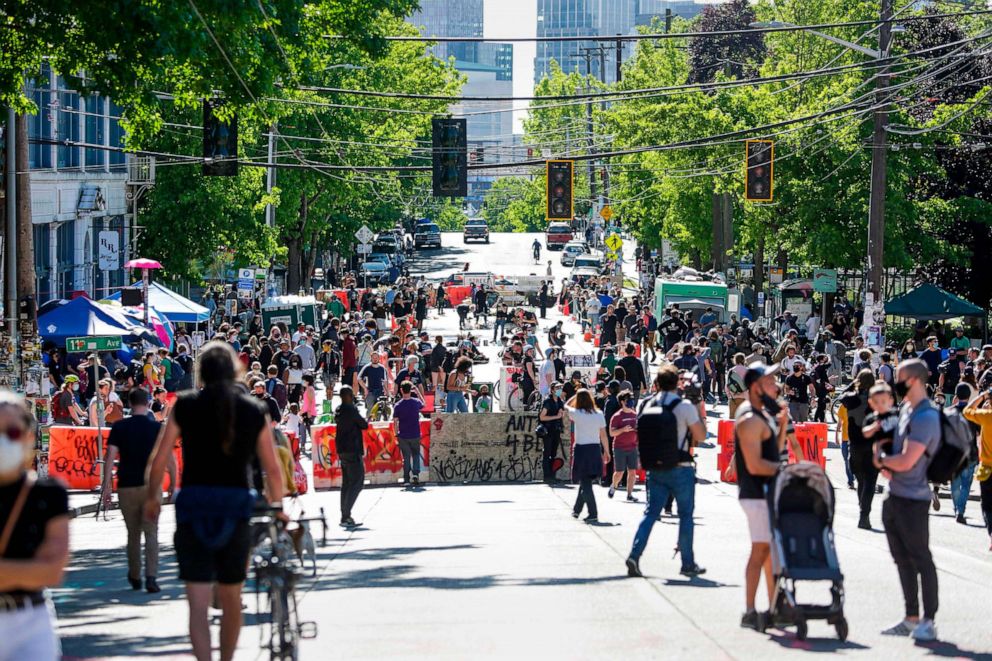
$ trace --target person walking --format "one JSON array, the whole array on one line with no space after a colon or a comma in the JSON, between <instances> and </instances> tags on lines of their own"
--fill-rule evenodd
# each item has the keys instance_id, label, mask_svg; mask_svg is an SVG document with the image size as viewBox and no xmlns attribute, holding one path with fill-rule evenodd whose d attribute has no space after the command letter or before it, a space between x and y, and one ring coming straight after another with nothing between
<instances>
[{"instance_id":1,"label":"person walking","mask_svg":"<svg viewBox=\"0 0 992 661\"><path fill-rule=\"evenodd\" d=\"M898 366L896 373L895 392L903 400L890 452L885 452L881 444L877 445L874 454L874 464L889 480L887 497L883 504L882 519L891 553L897 567L905 604L905 618L883 633L888 635L909 636L920 642L936 640L935 616L938 608L938 577L929 546L929 512L931 493L927 477L928 458L936 451L941 439L941 414L927 396L928 366L920 359L909 359ZM920 619L919 603L922 588L923 614Z\"/></svg>"},{"instance_id":2,"label":"person walking","mask_svg":"<svg viewBox=\"0 0 992 661\"><path fill-rule=\"evenodd\" d=\"M420 413L424 406L420 392L410 380L404 379L399 385L400 400L393 406L393 417L397 425L397 439L403 459L403 484L419 485L419 475L421 471L421 446Z\"/></svg>"},{"instance_id":3,"label":"person walking","mask_svg":"<svg viewBox=\"0 0 992 661\"><path fill-rule=\"evenodd\" d=\"M739 491L739 502L746 516L751 542L751 548L745 572L745 595L746 609L741 621L741 627L762 630L766 616L755 611L756 593L763 572L770 606L774 597L775 585L772 573L770 548L771 532L765 489L779 469L781 454L786 442L788 410L779 403L780 389L775 377L779 366L753 362L748 367L745 377L747 401L738 408L735 429L735 467Z\"/></svg>"},{"instance_id":4,"label":"person walking","mask_svg":"<svg viewBox=\"0 0 992 661\"><path fill-rule=\"evenodd\" d=\"M578 518L585 506L589 514L583 520L588 523L598 523L598 511L592 483L602 475L604 462L610 462L610 450L605 428L606 424L603 414L596 406L592 395L588 389L582 388L564 405L573 426L575 443L573 451L572 479L580 484L572 513L573 518Z\"/></svg>"},{"instance_id":5,"label":"person walking","mask_svg":"<svg viewBox=\"0 0 992 661\"><path fill-rule=\"evenodd\" d=\"M878 471L873 462L872 453L872 441L865 437L863 430L866 418L870 412L869 399L869 392L875 381L873 373L869 370L862 370L857 376L855 390L842 397L841 404L846 409L849 444L849 465L856 479L860 516L858 526L863 529L871 529L870 516L878 475Z\"/></svg>"},{"instance_id":6,"label":"person walking","mask_svg":"<svg viewBox=\"0 0 992 661\"><path fill-rule=\"evenodd\" d=\"M975 476L979 483L980 493L980 504L990 543L988 551L992 552L992 399L987 392L969 403L963 413L966 419L980 426L979 439L979 455L978 466Z\"/></svg>"},{"instance_id":7,"label":"person walking","mask_svg":"<svg viewBox=\"0 0 992 661\"><path fill-rule=\"evenodd\" d=\"M636 481L636 473L638 466L637 412L634 408L636 401L631 391L621 391L617 398L621 408L609 420L609 435L612 439L614 466L611 485L607 496L612 498L626 472L627 502L636 502L633 492Z\"/></svg>"},{"instance_id":8,"label":"person walking","mask_svg":"<svg viewBox=\"0 0 992 661\"><path fill-rule=\"evenodd\" d=\"M788 398L790 417L794 423L806 423L809 419L809 414L811 398L815 397L815 386L813 380L805 373L806 367L805 362L794 362L792 366L792 373L785 379L784 383ZM783 370L786 362L783 360Z\"/></svg>"},{"instance_id":9,"label":"person walking","mask_svg":"<svg viewBox=\"0 0 992 661\"><path fill-rule=\"evenodd\" d=\"M0 605L0 661L56 661L62 658L54 607L44 591L61 584L69 556L69 523L67 490L52 478L37 478L28 468L34 459L35 422L28 404L23 398L7 390L0 393L0 495Z\"/></svg>"},{"instance_id":10,"label":"person walking","mask_svg":"<svg viewBox=\"0 0 992 661\"><path fill-rule=\"evenodd\" d=\"M233 659L242 623L241 594L247 571L251 542L249 520L256 505L251 466L257 461L265 476L265 500L273 507L279 508L285 492L267 410L238 385L243 366L229 343L214 340L204 346L198 358L198 381L203 390L182 392L157 440L148 469L144 513L149 520L157 521L161 508L162 480L180 436L182 440L182 489L176 500L176 529L174 544L179 567L179 578L185 582L189 611L189 628L194 657L199 661L207 661L212 657L208 609L214 595L222 608L220 644L221 660Z\"/></svg>"},{"instance_id":11,"label":"person walking","mask_svg":"<svg viewBox=\"0 0 992 661\"><path fill-rule=\"evenodd\" d=\"M352 509L364 485L364 444L363 433L369 426L368 421L362 416L354 402L354 390L348 386L342 386L339 392L341 403L335 412L336 434L336 441L342 474L341 499L341 513L340 526L354 528L360 525L352 518Z\"/></svg>"},{"instance_id":12,"label":"person walking","mask_svg":"<svg viewBox=\"0 0 992 661\"><path fill-rule=\"evenodd\" d=\"M705 569L696 564L693 551L695 471L691 447L705 439L706 431L697 407L677 394L680 378L678 370L671 364L660 368L655 379L656 394L639 408L639 417L649 415L659 423L655 433L643 438L638 435L638 445L642 448L641 457L647 471L647 506L634 538L631 551L626 561L629 576L642 576L639 561L645 549L652 530L670 496L674 495L679 516L678 550L682 556L681 574L691 578L705 573ZM677 448L677 461L676 465L660 464L658 451L667 440Z\"/></svg>"},{"instance_id":13,"label":"person walking","mask_svg":"<svg viewBox=\"0 0 992 661\"><path fill-rule=\"evenodd\" d=\"M146 469L162 425L148 414L149 397L146 390L134 387L127 396L132 415L113 424L108 439L104 459L104 476L102 488L103 508L109 509L112 493L112 467L119 458L116 475L119 507L123 516L127 533L128 582L133 590L141 590L143 575L145 589L150 593L161 592L157 582L159 553L157 521L144 519L143 512ZM170 501L174 492L177 474L174 454L170 454L166 467L170 479L168 490ZM144 535L145 572L141 572L141 541Z\"/></svg>"}]
</instances>

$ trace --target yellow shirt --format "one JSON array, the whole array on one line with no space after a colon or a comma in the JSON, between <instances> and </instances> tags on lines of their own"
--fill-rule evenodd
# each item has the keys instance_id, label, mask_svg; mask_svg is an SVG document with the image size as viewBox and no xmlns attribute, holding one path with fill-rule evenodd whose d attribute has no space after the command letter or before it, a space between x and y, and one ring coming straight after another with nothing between
<instances>
[{"instance_id":1,"label":"yellow shirt","mask_svg":"<svg viewBox=\"0 0 992 661\"><path fill-rule=\"evenodd\" d=\"M964 409L963 414L966 419L977 424L981 427L979 438L979 461L981 465L992 467L992 409L986 408L977 408L973 406L969 406Z\"/></svg>"},{"instance_id":2,"label":"yellow shirt","mask_svg":"<svg viewBox=\"0 0 992 661\"><path fill-rule=\"evenodd\" d=\"M849 441L849 428L848 413L845 405L840 405L838 412L838 423L840 426L842 443Z\"/></svg>"}]
</instances>

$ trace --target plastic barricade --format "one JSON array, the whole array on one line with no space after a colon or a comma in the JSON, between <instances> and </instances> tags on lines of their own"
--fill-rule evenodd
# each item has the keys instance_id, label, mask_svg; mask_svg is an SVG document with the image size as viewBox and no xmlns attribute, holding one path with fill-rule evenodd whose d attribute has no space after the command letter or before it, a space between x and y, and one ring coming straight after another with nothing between
<instances>
[{"instance_id":1,"label":"plastic barricade","mask_svg":"<svg viewBox=\"0 0 992 661\"><path fill-rule=\"evenodd\" d=\"M591 342L592 340L592 331L588 330L584 332L583 336L583 340L586 342Z\"/></svg>"},{"instance_id":2,"label":"plastic barricade","mask_svg":"<svg viewBox=\"0 0 992 661\"><path fill-rule=\"evenodd\" d=\"M85 490L94 490L100 486L99 447L97 441L97 427L52 425L48 430L49 438L49 454L48 473L50 477L60 480L70 489ZM177 467L177 473L181 484L182 464L181 447L177 446L174 451ZM104 450L111 430L107 427L103 427L102 432ZM163 488L168 489L170 480L167 472L163 482ZM112 482L112 487L116 492L116 476Z\"/></svg>"},{"instance_id":3,"label":"plastic barricade","mask_svg":"<svg viewBox=\"0 0 992 661\"><path fill-rule=\"evenodd\" d=\"M424 406L421 410L421 415L427 415L435 413L435 394L433 391L423 392L422 394L424 402Z\"/></svg>"},{"instance_id":4,"label":"plastic barricade","mask_svg":"<svg viewBox=\"0 0 992 661\"><path fill-rule=\"evenodd\" d=\"M400 451L393 422L374 422L363 432L365 477L368 484L377 485L397 484L402 477L402 455ZM313 449L313 487L316 491L341 487L342 475L336 444L336 427L332 425L314 425L311 429ZM426 480L429 474L430 446L430 422L422 419L420 423L421 437L421 481Z\"/></svg>"},{"instance_id":5,"label":"plastic barricade","mask_svg":"<svg viewBox=\"0 0 992 661\"><path fill-rule=\"evenodd\" d=\"M719 479L724 482L732 483L736 483L736 479L730 480L726 479L725 474L726 469L730 464L733 458L735 449L735 422L732 420L720 420L718 424L718 443L720 451L717 457L717 467L719 474Z\"/></svg>"},{"instance_id":6,"label":"plastic barricade","mask_svg":"<svg viewBox=\"0 0 992 661\"><path fill-rule=\"evenodd\" d=\"M827 444L828 432L827 423L799 423L794 425L796 437L804 456L805 460L817 463L820 467L825 469L826 458L825 451ZM789 448L789 463L796 463L798 459L796 458L790 443Z\"/></svg>"},{"instance_id":7,"label":"plastic barricade","mask_svg":"<svg viewBox=\"0 0 992 661\"><path fill-rule=\"evenodd\" d=\"M446 297L451 306L454 307L460 304L465 299L470 296L471 290L471 286L450 286L446 288Z\"/></svg>"}]
</instances>

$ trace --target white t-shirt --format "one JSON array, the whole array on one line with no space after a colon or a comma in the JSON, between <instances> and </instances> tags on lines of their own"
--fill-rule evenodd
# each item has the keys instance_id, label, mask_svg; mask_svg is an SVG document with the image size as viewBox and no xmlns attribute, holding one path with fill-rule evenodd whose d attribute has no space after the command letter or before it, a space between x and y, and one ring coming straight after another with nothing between
<instances>
[{"instance_id":1,"label":"white t-shirt","mask_svg":"<svg viewBox=\"0 0 992 661\"><path fill-rule=\"evenodd\" d=\"M573 425L575 441L575 445L592 444L596 444L600 443L599 431L606 428L606 422L603 413L598 411L589 412L566 406L569 415L569 419Z\"/></svg>"},{"instance_id":2,"label":"white t-shirt","mask_svg":"<svg viewBox=\"0 0 992 661\"><path fill-rule=\"evenodd\" d=\"M549 393L551 384L554 380L555 372L554 360L545 360L538 373L539 389L542 395L547 396Z\"/></svg>"}]
</instances>

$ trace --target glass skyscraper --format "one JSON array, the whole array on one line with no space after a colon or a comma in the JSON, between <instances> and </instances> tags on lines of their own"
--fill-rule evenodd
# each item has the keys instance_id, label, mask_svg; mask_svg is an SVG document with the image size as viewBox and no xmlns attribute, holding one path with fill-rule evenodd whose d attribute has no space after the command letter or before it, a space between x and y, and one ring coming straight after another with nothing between
<instances>
[{"instance_id":1,"label":"glass skyscraper","mask_svg":"<svg viewBox=\"0 0 992 661\"><path fill-rule=\"evenodd\" d=\"M628 34L634 29L638 0L537 0L537 37L582 36L613 36L619 34ZM598 42L567 41L563 42L538 42L535 60L535 82L540 81L550 69L550 61L554 58L565 72L578 71L585 74L586 65L580 49L599 46ZM611 43L604 43L606 50L604 59L605 69L600 75L601 59L598 54L593 54L590 60L592 74L609 82L615 82L615 46ZM630 52L629 43L625 48L625 54Z\"/></svg>"}]
</instances>

